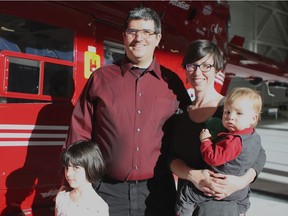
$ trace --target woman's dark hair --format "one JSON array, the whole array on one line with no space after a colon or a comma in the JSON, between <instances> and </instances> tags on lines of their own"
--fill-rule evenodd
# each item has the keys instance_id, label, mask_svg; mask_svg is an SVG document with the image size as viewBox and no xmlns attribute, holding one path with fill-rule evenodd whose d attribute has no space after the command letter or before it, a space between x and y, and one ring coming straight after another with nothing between
<instances>
[{"instance_id":1,"label":"woman's dark hair","mask_svg":"<svg viewBox=\"0 0 288 216\"><path fill-rule=\"evenodd\" d=\"M85 170L87 180L92 183L98 182L104 175L106 171L105 158L104 160L103 155L100 150L97 144L91 141L78 141L70 146L62 152L60 157L60 161L63 167L67 167L71 165L74 166L80 166L84 168Z\"/></svg>"},{"instance_id":2,"label":"woman's dark hair","mask_svg":"<svg viewBox=\"0 0 288 216\"><path fill-rule=\"evenodd\" d=\"M159 16L153 9L145 7L141 7L139 8L135 8L130 11L129 12L125 20L124 25L124 31L127 30L128 25L131 20L153 20L154 22L155 29L154 30L156 34L160 34L161 32L161 20Z\"/></svg>"},{"instance_id":3,"label":"woman's dark hair","mask_svg":"<svg viewBox=\"0 0 288 216\"><path fill-rule=\"evenodd\" d=\"M217 72L223 69L223 63L224 65L223 57L219 48L212 42L208 40L196 40L191 43L186 52L183 59L182 64L183 68L185 69L186 64L196 62L201 59L208 55L212 55L214 60L214 64Z\"/></svg>"}]
</instances>

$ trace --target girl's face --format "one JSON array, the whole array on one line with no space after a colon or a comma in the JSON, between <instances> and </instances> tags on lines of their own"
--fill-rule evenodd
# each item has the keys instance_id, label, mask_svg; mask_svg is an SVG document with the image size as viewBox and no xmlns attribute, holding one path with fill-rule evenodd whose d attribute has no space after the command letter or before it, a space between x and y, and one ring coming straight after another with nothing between
<instances>
[{"instance_id":1,"label":"girl's face","mask_svg":"<svg viewBox=\"0 0 288 216\"><path fill-rule=\"evenodd\" d=\"M71 164L70 163L68 167L65 167L65 177L71 188L77 188L83 186L87 184L90 184L86 177L86 173L84 168L80 166L74 166Z\"/></svg>"},{"instance_id":2,"label":"girl's face","mask_svg":"<svg viewBox=\"0 0 288 216\"><path fill-rule=\"evenodd\" d=\"M242 130L246 128L250 128L256 121L257 120L257 116L254 110L252 102L247 99L243 98L240 98L231 104L228 104L224 106L224 110L222 118L222 122L225 128L229 131L231 132L238 131Z\"/></svg>"},{"instance_id":3,"label":"girl's face","mask_svg":"<svg viewBox=\"0 0 288 216\"><path fill-rule=\"evenodd\" d=\"M208 55L203 58L197 61L198 62L194 62L191 64L197 65L204 65L202 64L208 65L212 65L212 66L208 72L204 72L199 68L201 67L197 66L195 70L190 71L186 70L186 73L187 79L196 91L204 91L211 88L214 88L214 84L216 72L216 70L214 66L214 62L215 63L212 55Z\"/></svg>"}]
</instances>

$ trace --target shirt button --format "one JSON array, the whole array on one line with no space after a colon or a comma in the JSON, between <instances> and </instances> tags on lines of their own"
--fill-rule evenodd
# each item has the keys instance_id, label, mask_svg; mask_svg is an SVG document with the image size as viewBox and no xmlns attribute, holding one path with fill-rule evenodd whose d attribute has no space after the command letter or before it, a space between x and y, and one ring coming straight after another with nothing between
<instances>
[{"instance_id":1,"label":"shirt button","mask_svg":"<svg viewBox=\"0 0 288 216\"><path fill-rule=\"evenodd\" d=\"M139 151L141 149L138 147L136 147L136 151Z\"/></svg>"},{"instance_id":2,"label":"shirt button","mask_svg":"<svg viewBox=\"0 0 288 216\"><path fill-rule=\"evenodd\" d=\"M141 114L141 110L136 111L139 113L137 114Z\"/></svg>"},{"instance_id":3,"label":"shirt button","mask_svg":"<svg viewBox=\"0 0 288 216\"><path fill-rule=\"evenodd\" d=\"M137 94L140 96L142 96L142 93Z\"/></svg>"},{"instance_id":4,"label":"shirt button","mask_svg":"<svg viewBox=\"0 0 288 216\"><path fill-rule=\"evenodd\" d=\"M139 128L137 128L137 132L140 132L142 130Z\"/></svg>"},{"instance_id":5,"label":"shirt button","mask_svg":"<svg viewBox=\"0 0 288 216\"><path fill-rule=\"evenodd\" d=\"M135 167L134 165L134 169L137 170L138 168L137 164Z\"/></svg>"}]
</instances>

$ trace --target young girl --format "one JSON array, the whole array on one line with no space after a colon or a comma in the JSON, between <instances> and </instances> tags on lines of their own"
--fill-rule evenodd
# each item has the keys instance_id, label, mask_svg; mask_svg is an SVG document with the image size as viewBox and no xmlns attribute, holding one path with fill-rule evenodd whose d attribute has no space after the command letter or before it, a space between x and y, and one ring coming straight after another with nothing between
<instances>
[{"instance_id":1,"label":"young girl","mask_svg":"<svg viewBox=\"0 0 288 216\"><path fill-rule=\"evenodd\" d=\"M108 216L108 205L95 191L92 186L92 184L100 180L105 173L106 169L103 157L97 144L89 141L80 141L71 145L62 152L60 159L61 163L64 167L64 171L67 188L63 191L59 192L56 197L55 216Z\"/></svg>"}]
</instances>

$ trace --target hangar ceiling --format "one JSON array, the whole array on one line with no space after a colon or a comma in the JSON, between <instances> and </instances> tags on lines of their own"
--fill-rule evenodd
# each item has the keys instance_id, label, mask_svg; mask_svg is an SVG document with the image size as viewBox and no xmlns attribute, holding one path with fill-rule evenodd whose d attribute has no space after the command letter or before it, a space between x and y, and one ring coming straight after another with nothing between
<instances>
[{"instance_id":1,"label":"hangar ceiling","mask_svg":"<svg viewBox=\"0 0 288 216\"><path fill-rule=\"evenodd\" d=\"M244 48L270 58L283 62L288 62L288 1L229 1L230 13L231 18L228 32L230 41L235 34L245 38Z\"/></svg>"}]
</instances>

